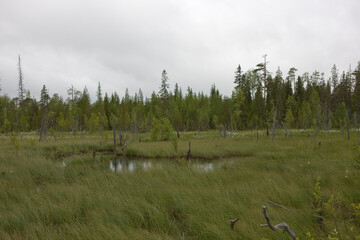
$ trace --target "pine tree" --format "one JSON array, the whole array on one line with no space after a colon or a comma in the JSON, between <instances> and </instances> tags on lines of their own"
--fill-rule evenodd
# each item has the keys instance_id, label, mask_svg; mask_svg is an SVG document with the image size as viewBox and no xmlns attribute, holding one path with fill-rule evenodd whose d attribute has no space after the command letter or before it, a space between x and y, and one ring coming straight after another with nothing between
<instances>
[{"instance_id":1,"label":"pine tree","mask_svg":"<svg viewBox=\"0 0 360 240\"><path fill-rule=\"evenodd\" d=\"M293 83L293 88L295 92L295 82L296 78L295 73L297 70L295 67L291 67L293 68L289 68L291 69L289 70L287 80Z\"/></svg>"}]
</instances>

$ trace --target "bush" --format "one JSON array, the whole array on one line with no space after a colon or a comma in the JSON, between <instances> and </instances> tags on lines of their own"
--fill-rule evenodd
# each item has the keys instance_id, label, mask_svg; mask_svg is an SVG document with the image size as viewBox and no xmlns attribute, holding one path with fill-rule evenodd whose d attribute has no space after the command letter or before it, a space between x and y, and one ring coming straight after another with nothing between
<instances>
[{"instance_id":1,"label":"bush","mask_svg":"<svg viewBox=\"0 0 360 240\"><path fill-rule=\"evenodd\" d=\"M174 131L169 120L167 118L163 118L159 120L154 119L153 122L151 132L151 139L155 141L158 140L169 140Z\"/></svg>"}]
</instances>

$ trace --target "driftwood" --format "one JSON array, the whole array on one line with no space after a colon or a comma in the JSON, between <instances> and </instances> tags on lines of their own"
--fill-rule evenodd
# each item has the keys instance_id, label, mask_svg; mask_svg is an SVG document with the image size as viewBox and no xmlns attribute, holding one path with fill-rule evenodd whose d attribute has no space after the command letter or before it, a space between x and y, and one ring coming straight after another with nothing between
<instances>
[{"instance_id":1,"label":"driftwood","mask_svg":"<svg viewBox=\"0 0 360 240\"><path fill-rule=\"evenodd\" d=\"M232 231L234 228L235 223L240 219L238 218L234 218L236 219L230 220L230 225Z\"/></svg>"},{"instance_id":2,"label":"driftwood","mask_svg":"<svg viewBox=\"0 0 360 240\"><path fill-rule=\"evenodd\" d=\"M262 206L263 209L263 213L265 218L267 222L267 224L263 224L259 226L262 227L268 227L274 231L279 230L277 229L282 229L287 232L289 233L293 240L297 240L297 236L296 235L285 222L283 222L274 226L271 223L269 216L268 216L266 211L267 207L266 206Z\"/></svg>"}]
</instances>

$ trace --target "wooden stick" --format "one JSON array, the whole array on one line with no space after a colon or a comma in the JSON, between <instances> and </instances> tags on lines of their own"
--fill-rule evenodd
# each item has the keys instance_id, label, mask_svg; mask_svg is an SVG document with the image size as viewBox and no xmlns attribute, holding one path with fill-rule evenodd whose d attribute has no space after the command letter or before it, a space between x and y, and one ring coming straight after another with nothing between
<instances>
[{"instance_id":1,"label":"wooden stick","mask_svg":"<svg viewBox=\"0 0 360 240\"><path fill-rule=\"evenodd\" d=\"M274 231L279 230L277 229L282 229L290 234L290 236L294 239L292 240L297 240L297 236L296 235L285 222L283 222L274 226L271 223L269 216L268 216L266 211L267 207L266 206L262 206L263 210L263 213L265 218L267 222L267 224L263 224L259 226L262 227L268 227Z\"/></svg>"},{"instance_id":2,"label":"wooden stick","mask_svg":"<svg viewBox=\"0 0 360 240\"><path fill-rule=\"evenodd\" d=\"M235 223L239 220L239 216L238 218L236 218L232 220L230 220L230 225L232 231L234 228Z\"/></svg>"}]
</instances>

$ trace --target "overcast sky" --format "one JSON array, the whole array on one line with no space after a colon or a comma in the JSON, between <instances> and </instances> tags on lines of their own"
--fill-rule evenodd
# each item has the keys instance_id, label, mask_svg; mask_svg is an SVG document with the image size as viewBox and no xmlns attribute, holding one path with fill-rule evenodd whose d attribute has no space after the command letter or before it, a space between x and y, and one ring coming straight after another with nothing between
<instances>
[{"instance_id":1,"label":"overcast sky","mask_svg":"<svg viewBox=\"0 0 360 240\"><path fill-rule=\"evenodd\" d=\"M167 70L171 91L177 82L184 92L188 85L197 92L202 91L208 95L211 84L216 84L222 94L230 95L233 88L234 71L239 63L245 71L262 61L263 54L268 54L269 70L274 73L279 65L285 75L291 67L299 68L298 73L318 71L325 72L327 77L334 63L342 70L348 69L350 63L354 68L360 59L360 0L247 0L109 0L103 1L90 0L0 0L0 73L2 94L6 93L11 97L16 97L18 80L17 59L21 54L25 88L30 90L32 96L38 97L44 83L52 94L57 93L65 97L67 88L72 85L82 91L86 85L94 101L97 85L100 81L104 93L117 91L122 98L127 87L132 95L141 88L145 96L150 96L152 91L158 92L161 81L161 73L163 69Z\"/></svg>"}]
</instances>

